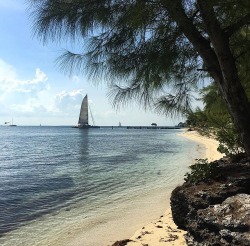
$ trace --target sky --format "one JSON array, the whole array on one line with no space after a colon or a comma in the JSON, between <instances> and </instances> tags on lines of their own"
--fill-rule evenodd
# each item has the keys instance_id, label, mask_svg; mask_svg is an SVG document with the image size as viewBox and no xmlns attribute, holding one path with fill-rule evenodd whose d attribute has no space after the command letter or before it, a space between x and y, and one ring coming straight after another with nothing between
<instances>
[{"instance_id":1,"label":"sky","mask_svg":"<svg viewBox=\"0 0 250 246\"><path fill-rule=\"evenodd\" d=\"M77 125L81 103L84 96L88 94L91 109L96 125L105 126L116 126L121 122L122 126L135 125L147 126L156 123L160 126L171 126L177 124L184 119L180 118L173 119L169 116L160 115L154 112L146 111L137 104L132 103L118 110L113 108L112 104L107 95L108 89L105 83L98 83L98 85L91 83L84 74L73 74L70 76L62 72L56 65L55 61L63 49L67 48L67 44L51 42L44 44L35 36L32 27L32 21L26 0L0 0L0 125L4 125L5 122L12 122L17 125Z\"/></svg>"}]
</instances>

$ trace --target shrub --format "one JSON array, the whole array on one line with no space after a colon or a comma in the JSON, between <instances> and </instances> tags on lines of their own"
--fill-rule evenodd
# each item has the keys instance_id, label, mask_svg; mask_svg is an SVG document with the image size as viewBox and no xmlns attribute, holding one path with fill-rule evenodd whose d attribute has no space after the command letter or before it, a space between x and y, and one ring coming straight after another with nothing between
<instances>
[{"instance_id":1,"label":"shrub","mask_svg":"<svg viewBox=\"0 0 250 246\"><path fill-rule=\"evenodd\" d=\"M191 183L197 183L202 181L205 182L207 181L216 175L216 169L217 165L215 164L208 163L207 159L197 159L195 164L190 167L191 168L191 172L190 173L186 173L185 176L184 180Z\"/></svg>"}]
</instances>

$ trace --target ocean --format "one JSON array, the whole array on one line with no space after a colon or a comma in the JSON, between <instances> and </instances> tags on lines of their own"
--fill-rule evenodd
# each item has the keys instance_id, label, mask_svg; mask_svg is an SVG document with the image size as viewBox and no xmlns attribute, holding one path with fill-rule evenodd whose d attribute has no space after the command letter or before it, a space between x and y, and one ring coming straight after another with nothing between
<instances>
[{"instance_id":1,"label":"ocean","mask_svg":"<svg viewBox=\"0 0 250 246\"><path fill-rule=\"evenodd\" d=\"M121 237L133 232L137 225L146 222L168 207L171 190L176 186L181 183L186 172L195 159L203 156L203 151L198 144L180 136L182 130L174 129L163 130L159 129L128 129L124 128L76 129L69 127L40 127L20 126L14 127L0 126L0 245L5 246L64 245L105 246L112 239ZM74 243L76 235L81 239Z\"/></svg>"}]
</instances>

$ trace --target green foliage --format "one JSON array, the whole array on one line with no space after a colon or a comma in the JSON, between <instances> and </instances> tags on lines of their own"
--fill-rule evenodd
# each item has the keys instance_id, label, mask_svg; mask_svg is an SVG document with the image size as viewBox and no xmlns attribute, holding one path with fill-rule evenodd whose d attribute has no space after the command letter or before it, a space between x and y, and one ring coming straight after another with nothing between
<instances>
[{"instance_id":1,"label":"green foliage","mask_svg":"<svg viewBox=\"0 0 250 246\"><path fill-rule=\"evenodd\" d=\"M243 149L243 145L239 137L238 133L235 129L230 117L226 117L222 115L217 114L212 111L210 113L203 111L199 109L198 111L194 112L189 115L186 123L189 127L193 128L198 131L201 135L216 139L219 143L219 146L217 150L221 153L225 154L227 156L231 157L240 153L244 151Z\"/></svg>"},{"instance_id":2,"label":"green foliage","mask_svg":"<svg viewBox=\"0 0 250 246\"><path fill-rule=\"evenodd\" d=\"M217 165L215 164L208 163L207 159L197 159L195 164L190 167L191 168L191 172L190 173L186 173L185 176L184 180L191 183L197 183L202 181L205 182L216 175L216 169Z\"/></svg>"},{"instance_id":3,"label":"green foliage","mask_svg":"<svg viewBox=\"0 0 250 246\"><path fill-rule=\"evenodd\" d=\"M194 128L198 129L196 130L202 129L206 129L207 125L208 125L208 121L207 116L204 112L204 111L199 108L195 108L197 109L193 112L189 112L186 116L187 118L186 123L189 127Z\"/></svg>"},{"instance_id":4,"label":"green foliage","mask_svg":"<svg viewBox=\"0 0 250 246\"><path fill-rule=\"evenodd\" d=\"M241 131L241 136L249 136L249 130L246 126L245 121L249 116L249 103L246 98L250 98L249 60L250 52L249 24L250 20L250 0L211 1L193 0L156 0L152 1L138 0L101 0L30 0L35 34L44 41L59 41L70 38L71 44L75 41L82 44L80 50L76 52L67 51L58 58L58 64L64 71L69 72L75 71L84 74L88 73L90 78L106 81L110 89L109 95L115 106L123 105L132 100L136 100L145 107L150 107L163 114L188 114L188 123L201 129L203 133L213 135L221 141L220 151L227 153L235 153L242 146L234 129L227 109L229 109L235 124L239 124ZM191 113L194 91L199 90L201 80L210 76L220 87L213 85L203 90L203 98L205 105L205 109ZM238 100L234 99L239 96L242 100L241 110L237 109ZM245 148L249 151L249 139L243 138ZM240 114L243 110L246 114L245 118ZM229 139L225 133L230 133ZM236 139L236 145L231 144ZM225 60L227 65L223 66Z\"/></svg>"},{"instance_id":5,"label":"green foliage","mask_svg":"<svg viewBox=\"0 0 250 246\"><path fill-rule=\"evenodd\" d=\"M216 138L219 142L219 144L218 151L225 154L230 157L232 158L236 155L240 154L240 153L244 152L243 146L238 135L236 131L233 127L232 127L228 129L222 128L217 130L216 133Z\"/></svg>"},{"instance_id":6,"label":"green foliage","mask_svg":"<svg viewBox=\"0 0 250 246\"><path fill-rule=\"evenodd\" d=\"M115 106L124 105L133 99L146 107L151 107L164 114L171 113L182 113L190 111L193 99L192 92L197 90L197 83L204 75L196 69L203 66L197 52L185 36L167 10L164 1L126 1L94 0L90 2L81 0L67 1L43 0L30 0L34 19L34 26L35 34L44 41L50 40L54 41L64 39L68 37L77 41L82 40L83 50L76 52L67 51L58 58L58 64L65 72L73 72L88 73L90 79L106 81L110 89L109 96ZM195 12L197 7L190 5L187 12Z\"/></svg>"},{"instance_id":7,"label":"green foliage","mask_svg":"<svg viewBox=\"0 0 250 246\"><path fill-rule=\"evenodd\" d=\"M197 108L194 112L187 114L187 123L189 126L194 128L202 135L213 138L219 141L218 151L226 155L231 157L239 153L243 152L243 145L236 130L235 129L230 116L228 112L225 104L221 97L219 96L219 92L216 84L211 84L203 89L201 92L201 99L205 105L203 110Z\"/></svg>"}]
</instances>

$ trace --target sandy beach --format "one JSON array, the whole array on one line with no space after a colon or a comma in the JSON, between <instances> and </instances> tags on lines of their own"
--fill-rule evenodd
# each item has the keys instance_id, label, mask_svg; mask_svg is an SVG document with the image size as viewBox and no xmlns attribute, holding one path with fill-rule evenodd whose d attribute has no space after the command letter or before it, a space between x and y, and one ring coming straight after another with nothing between
<instances>
[{"instance_id":1,"label":"sandy beach","mask_svg":"<svg viewBox=\"0 0 250 246\"><path fill-rule=\"evenodd\" d=\"M177 246L186 245L184 237L185 231L179 230L173 221L170 206L164 215L138 230L134 234L130 239L132 241L127 243L128 246L150 246L171 245L175 245ZM208 161L213 161L219 159L223 157L223 155L217 151L218 143L216 140L212 139L202 136L195 131L186 131L180 134L180 135L193 141L195 141L201 145L201 147L205 147L205 154L204 158L208 158Z\"/></svg>"},{"instance_id":2,"label":"sandy beach","mask_svg":"<svg viewBox=\"0 0 250 246\"><path fill-rule=\"evenodd\" d=\"M223 156L224 155L217 151L217 149L219 145L218 141L217 141L214 139L206 137L201 135L195 131L186 131L180 135L196 142L205 146L205 154L204 158L207 158L209 162L216 160L217 160L223 157Z\"/></svg>"}]
</instances>

